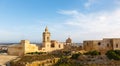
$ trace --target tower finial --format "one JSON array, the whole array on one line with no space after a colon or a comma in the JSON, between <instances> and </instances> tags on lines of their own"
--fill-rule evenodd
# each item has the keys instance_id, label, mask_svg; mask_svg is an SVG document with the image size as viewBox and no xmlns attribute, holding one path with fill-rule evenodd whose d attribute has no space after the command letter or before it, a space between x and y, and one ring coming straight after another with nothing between
<instances>
[{"instance_id":1,"label":"tower finial","mask_svg":"<svg viewBox=\"0 0 120 66\"><path fill-rule=\"evenodd\" d=\"M46 25L45 31L48 31L48 27Z\"/></svg>"}]
</instances>

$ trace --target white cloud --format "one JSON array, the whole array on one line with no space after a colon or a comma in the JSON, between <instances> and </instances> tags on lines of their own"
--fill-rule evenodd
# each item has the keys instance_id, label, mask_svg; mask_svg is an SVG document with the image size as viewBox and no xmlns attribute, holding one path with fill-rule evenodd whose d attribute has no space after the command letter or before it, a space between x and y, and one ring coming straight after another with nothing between
<instances>
[{"instance_id":1,"label":"white cloud","mask_svg":"<svg viewBox=\"0 0 120 66\"><path fill-rule=\"evenodd\" d=\"M85 3L84 6L86 8L88 8L92 5L98 1L96 0L87 0L89 1Z\"/></svg>"},{"instance_id":2,"label":"white cloud","mask_svg":"<svg viewBox=\"0 0 120 66\"><path fill-rule=\"evenodd\" d=\"M73 10L65 11L64 9L64 13L61 14L63 14L71 16L70 18L65 20L65 24L68 26L74 27L78 27L79 29L80 30L76 29L74 33L73 31L73 33L72 35L73 35L75 40L75 37L77 41L77 38L81 38L80 37L84 39L89 39L87 38L92 39L90 38L95 39L96 39L100 38L98 39L105 37L120 37L120 30L119 32L120 28L120 9L116 9L116 10L109 12L105 11L107 12L103 11L105 12L98 12L94 13L84 14L80 12ZM78 13L76 14L77 13L72 13L74 11ZM84 30L81 30L82 29Z\"/></svg>"},{"instance_id":3,"label":"white cloud","mask_svg":"<svg viewBox=\"0 0 120 66\"><path fill-rule=\"evenodd\" d=\"M66 15L74 15L72 16L77 15L80 13L78 11L74 10L71 11L67 10L69 11L63 10L59 10L58 13Z\"/></svg>"}]
</instances>

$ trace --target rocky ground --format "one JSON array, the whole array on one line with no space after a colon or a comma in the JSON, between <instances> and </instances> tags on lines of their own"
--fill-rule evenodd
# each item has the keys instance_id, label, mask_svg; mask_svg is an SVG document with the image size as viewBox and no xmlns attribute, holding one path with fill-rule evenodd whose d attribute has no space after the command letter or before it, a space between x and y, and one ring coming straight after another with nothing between
<instances>
[{"instance_id":1,"label":"rocky ground","mask_svg":"<svg viewBox=\"0 0 120 66\"><path fill-rule=\"evenodd\" d=\"M6 63L13 59L17 58L17 56L4 55L0 55L0 66L5 66Z\"/></svg>"},{"instance_id":2,"label":"rocky ground","mask_svg":"<svg viewBox=\"0 0 120 66\"><path fill-rule=\"evenodd\" d=\"M87 66L87 65L98 66L105 66L103 65L108 66L120 66L120 61L116 60L109 60L105 55L93 56L88 56L82 55L84 56L80 56L77 61L77 62ZM92 65L93 64L95 65Z\"/></svg>"}]
</instances>

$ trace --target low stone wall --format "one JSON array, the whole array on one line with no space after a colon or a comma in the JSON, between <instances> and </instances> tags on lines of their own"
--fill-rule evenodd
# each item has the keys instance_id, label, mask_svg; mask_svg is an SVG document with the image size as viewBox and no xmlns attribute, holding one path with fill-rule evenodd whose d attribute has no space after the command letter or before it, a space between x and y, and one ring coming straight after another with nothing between
<instances>
[{"instance_id":1,"label":"low stone wall","mask_svg":"<svg viewBox=\"0 0 120 66\"><path fill-rule=\"evenodd\" d=\"M54 58L52 59L48 59L40 61L39 60L37 61L29 62L25 63L15 62L14 61L9 64L12 66L49 66L55 64L57 62L59 62L57 61L61 58Z\"/></svg>"}]
</instances>

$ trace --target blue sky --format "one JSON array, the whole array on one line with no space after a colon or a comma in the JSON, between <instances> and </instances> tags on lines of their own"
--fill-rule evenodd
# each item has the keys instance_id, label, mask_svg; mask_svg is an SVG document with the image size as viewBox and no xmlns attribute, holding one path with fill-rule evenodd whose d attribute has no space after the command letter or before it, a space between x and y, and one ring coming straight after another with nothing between
<instances>
[{"instance_id":1,"label":"blue sky","mask_svg":"<svg viewBox=\"0 0 120 66\"><path fill-rule=\"evenodd\" d=\"M67 39L66 38L70 36L73 40L73 42L81 42L84 40L89 40L93 39L93 40L105 38L120 38L120 30L119 32L120 26L119 28L120 22L120 0L0 0L0 42L18 42L23 39L27 39L31 41L32 42L42 42L42 32L43 32L45 27L48 26L49 30L51 33L51 39L61 41L59 42L63 42Z\"/></svg>"}]
</instances>

